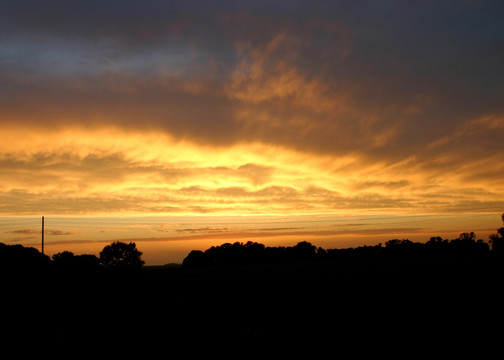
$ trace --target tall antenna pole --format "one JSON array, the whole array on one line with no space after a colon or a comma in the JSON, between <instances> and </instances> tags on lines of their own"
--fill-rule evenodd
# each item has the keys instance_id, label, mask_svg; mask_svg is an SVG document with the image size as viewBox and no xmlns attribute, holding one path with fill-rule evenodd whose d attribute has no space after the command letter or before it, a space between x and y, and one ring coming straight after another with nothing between
<instances>
[{"instance_id":1,"label":"tall antenna pole","mask_svg":"<svg viewBox=\"0 0 504 360\"><path fill-rule=\"evenodd\" d=\"M41 241L42 239L41 246L41 251L43 255L44 253L44 216L42 216L42 236Z\"/></svg>"}]
</instances>

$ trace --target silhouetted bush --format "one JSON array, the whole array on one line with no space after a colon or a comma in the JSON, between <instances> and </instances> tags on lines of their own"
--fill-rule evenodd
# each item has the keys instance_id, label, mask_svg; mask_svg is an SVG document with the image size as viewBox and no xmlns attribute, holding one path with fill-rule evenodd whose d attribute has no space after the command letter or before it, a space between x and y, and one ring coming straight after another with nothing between
<instances>
[{"instance_id":1,"label":"silhouetted bush","mask_svg":"<svg viewBox=\"0 0 504 360\"><path fill-rule=\"evenodd\" d=\"M11 271L9 270L17 271L32 270L36 269L47 268L51 262L49 257L41 253L37 249L30 247L25 247L19 244L13 245L7 245L3 243L0 243L0 268L4 271Z\"/></svg>"},{"instance_id":2,"label":"silhouetted bush","mask_svg":"<svg viewBox=\"0 0 504 360\"><path fill-rule=\"evenodd\" d=\"M82 255L75 255L71 252L68 251L64 251L53 255L52 260L55 267L60 270L69 271L94 271L98 269L100 264L98 257L94 255L90 255L86 254Z\"/></svg>"}]
</instances>

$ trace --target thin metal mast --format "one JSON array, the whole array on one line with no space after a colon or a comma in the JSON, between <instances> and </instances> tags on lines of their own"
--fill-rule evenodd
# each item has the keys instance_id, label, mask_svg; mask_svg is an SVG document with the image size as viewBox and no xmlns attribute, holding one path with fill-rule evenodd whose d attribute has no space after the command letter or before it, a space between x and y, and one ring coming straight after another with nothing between
<instances>
[{"instance_id":1,"label":"thin metal mast","mask_svg":"<svg viewBox=\"0 0 504 360\"><path fill-rule=\"evenodd\" d=\"M42 229L41 234L42 232L41 243L41 251L43 255L44 253L44 216L42 216Z\"/></svg>"}]
</instances>

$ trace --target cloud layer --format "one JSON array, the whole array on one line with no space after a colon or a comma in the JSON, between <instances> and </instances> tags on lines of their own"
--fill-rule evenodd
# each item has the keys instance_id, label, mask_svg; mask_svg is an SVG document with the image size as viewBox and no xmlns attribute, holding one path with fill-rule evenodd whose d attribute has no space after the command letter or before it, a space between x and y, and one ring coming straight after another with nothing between
<instances>
[{"instance_id":1,"label":"cloud layer","mask_svg":"<svg viewBox=\"0 0 504 360\"><path fill-rule=\"evenodd\" d=\"M87 1L83 6L55 0L50 5L37 1L3 1L0 7L0 166L0 212L4 214L33 214L43 210L55 214L110 213L316 213L361 211L419 211L430 212L501 211L504 198L503 176L504 96L504 26L499 16L504 11L502 1L425 1L412 3L399 1L291 1L143 2Z\"/></svg>"}]
</instances>

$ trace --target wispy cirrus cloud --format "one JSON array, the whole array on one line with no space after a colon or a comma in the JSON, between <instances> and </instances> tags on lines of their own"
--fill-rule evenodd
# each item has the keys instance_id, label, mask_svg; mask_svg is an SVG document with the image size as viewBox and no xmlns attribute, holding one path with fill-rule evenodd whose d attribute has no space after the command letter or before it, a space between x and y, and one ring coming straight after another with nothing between
<instances>
[{"instance_id":1,"label":"wispy cirrus cloud","mask_svg":"<svg viewBox=\"0 0 504 360\"><path fill-rule=\"evenodd\" d=\"M6 231L3 233L10 234L33 235L38 235L42 233L42 231L29 228L30 229L22 229L16 230ZM48 235L55 236L67 236L74 235L77 233L73 232L57 230L45 230L44 233Z\"/></svg>"}]
</instances>

